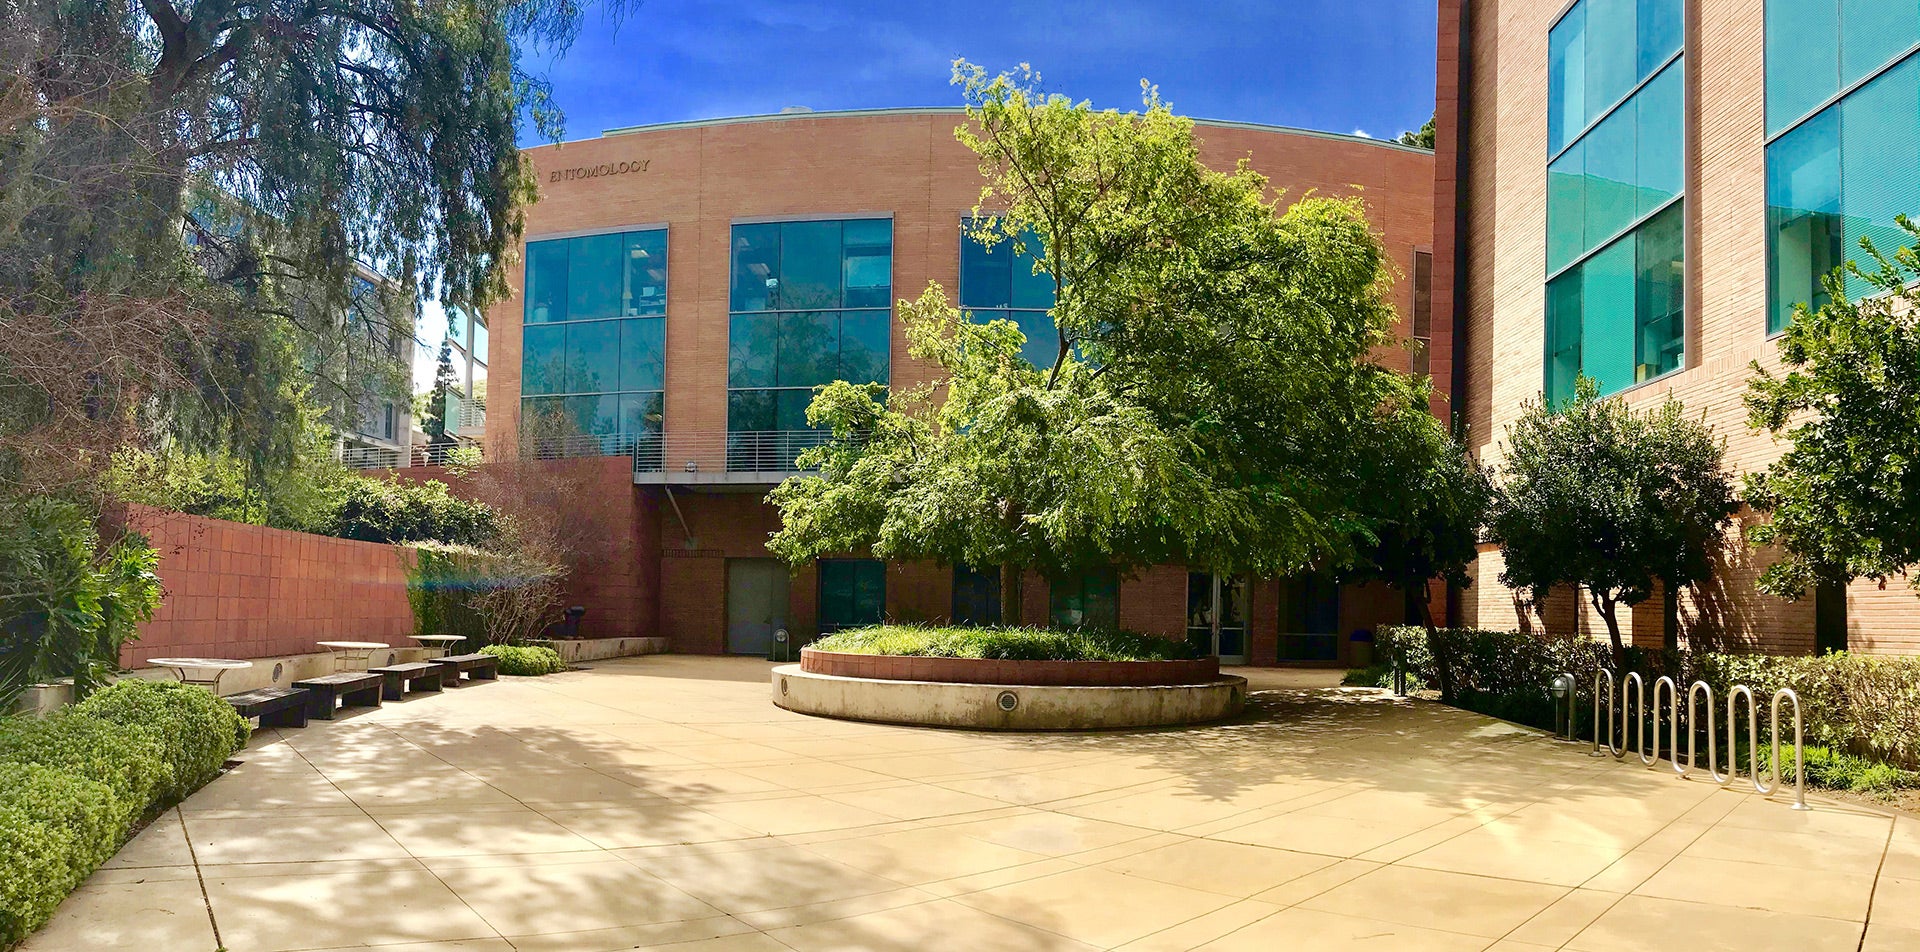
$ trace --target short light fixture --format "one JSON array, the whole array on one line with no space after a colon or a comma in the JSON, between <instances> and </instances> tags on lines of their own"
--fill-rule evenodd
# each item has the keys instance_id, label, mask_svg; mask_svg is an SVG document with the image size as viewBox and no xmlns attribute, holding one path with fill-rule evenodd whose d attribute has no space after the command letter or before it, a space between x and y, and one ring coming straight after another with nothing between
<instances>
[{"instance_id":1,"label":"short light fixture","mask_svg":"<svg viewBox=\"0 0 1920 952\"><path fill-rule=\"evenodd\" d=\"M689 459L685 463L684 469L688 473L697 473L699 468L697 460Z\"/></svg>"}]
</instances>

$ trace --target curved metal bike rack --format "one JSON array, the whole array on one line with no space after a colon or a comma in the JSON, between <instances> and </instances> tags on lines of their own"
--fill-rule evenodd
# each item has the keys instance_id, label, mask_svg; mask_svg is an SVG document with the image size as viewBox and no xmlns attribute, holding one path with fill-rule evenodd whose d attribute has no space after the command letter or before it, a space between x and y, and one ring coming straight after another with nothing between
<instances>
[{"instance_id":1,"label":"curved metal bike rack","mask_svg":"<svg viewBox=\"0 0 1920 952\"><path fill-rule=\"evenodd\" d=\"M1726 709L1728 756L1725 774L1720 771L1714 691L1704 680L1692 683L1686 694L1687 754L1682 762L1679 745L1681 710L1678 683L1666 675L1655 681L1650 711L1643 677L1635 671L1620 679L1617 696L1612 670L1599 669L1593 678L1593 757L1610 755L1620 761L1631 748L1645 767L1652 768L1659 762L1661 717L1665 714L1668 730L1667 752L1676 778L1685 779L1699 769L1698 738L1704 727L1708 749L1707 772L1718 785L1729 786L1739 774L1737 759L1738 706L1741 699L1746 699L1749 756L1747 777L1755 792L1771 798L1783 784L1782 763L1781 707L1784 700L1792 705L1794 733L1792 750L1795 761L1793 810L1805 810L1804 725L1799 699L1793 689L1781 688L1771 696L1769 724L1772 749L1766 782L1761 779L1757 697L1751 687L1737 684L1728 693ZM1629 717L1634 714L1635 745L1629 748ZM1648 741L1650 715L1652 742Z\"/></svg>"}]
</instances>

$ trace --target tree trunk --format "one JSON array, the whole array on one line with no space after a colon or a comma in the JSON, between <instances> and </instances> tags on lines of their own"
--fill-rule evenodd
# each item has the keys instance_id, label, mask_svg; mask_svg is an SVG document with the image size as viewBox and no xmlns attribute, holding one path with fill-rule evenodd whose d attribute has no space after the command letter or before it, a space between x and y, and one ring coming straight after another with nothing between
<instances>
[{"instance_id":1,"label":"tree trunk","mask_svg":"<svg viewBox=\"0 0 1920 952\"><path fill-rule=\"evenodd\" d=\"M1023 570L1021 566L1010 564L1002 564L1000 571L1000 594L1001 624L1008 626L1016 626L1022 624L1022 586Z\"/></svg>"},{"instance_id":2,"label":"tree trunk","mask_svg":"<svg viewBox=\"0 0 1920 952\"><path fill-rule=\"evenodd\" d=\"M1614 662L1617 669L1622 668L1625 662L1624 647L1617 617L1617 605L1614 600L1595 594L1592 599L1594 606L1607 625L1611 641Z\"/></svg>"}]
</instances>

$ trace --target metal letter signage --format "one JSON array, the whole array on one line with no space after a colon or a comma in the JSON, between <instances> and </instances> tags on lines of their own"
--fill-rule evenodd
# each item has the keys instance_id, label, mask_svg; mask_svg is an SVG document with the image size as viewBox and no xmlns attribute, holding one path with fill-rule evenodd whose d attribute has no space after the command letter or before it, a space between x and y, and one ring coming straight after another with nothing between
<instances>
[{"instance_id":1,"label":"metal letter signage","mask_svg":"<svg viewBox=\"0 0 1920 952\"><path fill-rule=\"evenodd\" d=\"M550 173L549 182L569 181L632 173L645 172L650 164L650 159L642 159L555 170Z\"/></svg>"}]
</instances>

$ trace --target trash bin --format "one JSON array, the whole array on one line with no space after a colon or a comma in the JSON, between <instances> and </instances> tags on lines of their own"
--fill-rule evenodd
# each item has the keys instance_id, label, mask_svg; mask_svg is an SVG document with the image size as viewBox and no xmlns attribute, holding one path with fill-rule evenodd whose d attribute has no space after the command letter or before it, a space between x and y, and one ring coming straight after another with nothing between
<instances>
[{"instance_id":1,"label":"trash bin","mask_svg":"<svg viewBox=\"0 0 1920 952\"><path fill-rule=\"evenodd\" d=\"M797 661L797 650L787 629L781 628L774 631L769 651L768 660L773 662L790 663Z\"/></svg>"},{"instance_id":2,"label":"trash bin","mask_svg":"<svg viewBox=\"0 0 1920 952\"><path fill-rule=\"evenodd\" d=\"M1372 630L1360 629L1354 631L1350 636L1350 653L1349 662L1351 667L1358 668L1370 667L1373 662L1374 637Z\"/></svg>"}]
</instances>

